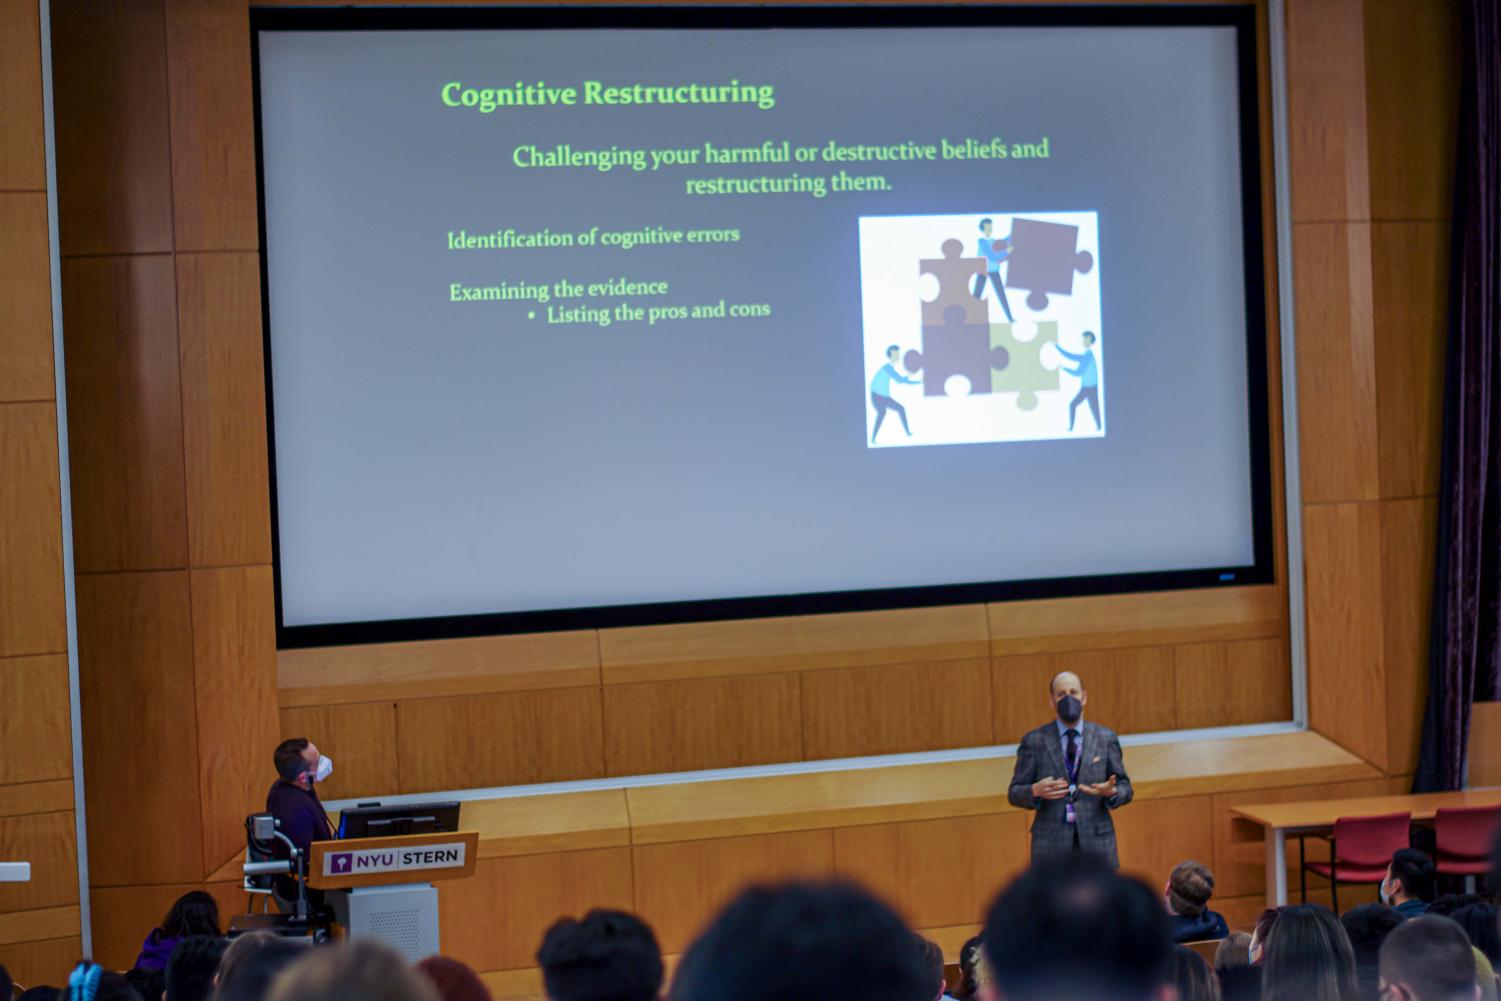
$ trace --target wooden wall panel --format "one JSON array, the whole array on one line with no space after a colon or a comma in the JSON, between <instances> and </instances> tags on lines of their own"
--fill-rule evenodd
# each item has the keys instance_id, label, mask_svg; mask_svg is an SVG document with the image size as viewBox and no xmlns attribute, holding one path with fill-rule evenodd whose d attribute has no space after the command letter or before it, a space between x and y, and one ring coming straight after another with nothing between
<instances>
[{"instance_id":1,"label":"wooden wall panel","mask_svg":"<svg viewBox=\"0 0 1501 1001\"><path fill-rule=\"evenodd\" d=\"M633 873L636 911L653 926L664 953L681 952L730 899L749 884L789 879L829 877L834 874L834 833L826 830L775 834L641 846L633 850Z\"/></svg>"},{"instance_id":2,"label":"wooden wall panel","mask_svg":"<svg viewBox=\"0 0 1501 1001\"><path fill-rule=\"evenodd\" d=\"M0 786L70 778L72 774L72 754L68 667L65 653L30 657L0 659L0 724ZM0 799L8 794L0 791Z\"/></svg>"},{"instance_id":3,"label":"wooden wall panel","mask_svg":"<svg viewBox=\"0 0 1501 1001\"><path fill-rule=\"evenodd\" d=\"M52 29L60 247L62 255L163 252L172 250L172 207L163 0L81 5L62 3L52 9Z\"/></svg>"},{"instance_id":4,"label":"wooden wall panel","mask_svg":"<svg viewBox=\"0 0 1501 1001\"><path fill-rule=\"evenodd\" d=\"M189 554L194 567L271 563L268 467L258 255L252 254L179 254L176 259L178 330L181 363L184 470L187 499Z\"/></svg>"},{"instance_id":5,"label":"wooden wall panel","mask_svg":"<svg viewBox=\"0 0 1501 1001\"><path fill-rule=\"evenodd\" d=\"M397 703L397 743L403 793L569 780L602 776L604 765L598 690L564 689L560 690L404 701Z\"/></svg>"},{"instance_id":6,"label":"wooden wall panel","mask_svg":"<svg viewBox=\"0 0 1501 1001\"><path fill-rule=\"evenodd\" d=\"M1458 6L1445 0L1364 0L1365 95L1368 111L1371 219L1440 220L1451 216L1459 97L1460 16ZM1401 73L1390 72L1389 67L1402 66Z\"/></svg>"},{"instance_id":7,"label":"wooden wall panel","mask_svg":"<svg viewBox=\"0 0 1501 1001\"><path fill-rule=\"evenodd\" d=\"M803 756L801 744L802 713L798 675L784 674L606 686L603 692L605 720L605 765L607 775L626 775L693 770L799 760Z\"/></svg>"},{"instance_id":8,"label":"wooden wall panel","mask_svg":"<svg viewBox=\"0 0 1501 1001\"><path fill-rule=\"evenodd\" d=\"M0 883L0 912L22 911L78 904L77 861L74 833L74 816L71 810L66 812L0 818L0 858L8 860L28 860L33 868L29 883Z\"/></svg>"},{"instance_id":9,"label":"wooden wall panel","mask_svg":"<svg viewBox=\"0 0 1501 1001\"><path fill-rule=\"evenodd\" d=\"M1501 702L1475 703L1472 709L1467 757L1469 786L1478 787L1501 785Z\"/></svg>"},{"instance_id":10,"label":"wooden wall panel","mask_svg":"<svg viewBox=\"0 0 1501 1001\"><path fill-rule=\"evenodd\" d=\"M1309 505L1304 510L1308 618L1309 708L1311 726L1380 768L1387 757L1386 695L1383 665L1383 627L1380 504L1366 503Z\"/></svg>"},{"instance_id":11,"label":"wooden wall panel","mask_svg":"<svg viewBox=\"0 0 1501 1001\"><path fill-rule=\"evenodd\" d=\"M1164 885L1173 867L1182 861L1193 859L1212 866L1214 844L1210 796L1195 796L1169 799L1137 799L1112 815L1116 826L1121 869L1124 873L1141 878L1154 888Z\"/></svg>"},{"instance_id":12,"label":"wooden wall panel","mask_svg":"<svg viewBox=\"0 0 1501 1001\"><path fill-rule=\"evenodd\" d=\"M49 402L0 404L0 656L55 652L66 648L58 460L54 405Z\"/></svg>"},{"instance_id":13,"label":"wooden wall panel","mask_svg":"<svg viewBox=\"0 0 1501 1001\"><path fill-rule=\"evenodd\" d=\"M1178 646L1174 651L1177 728L1217 727L1292 719L1292 695L1291 672L1286 641L1279 639L1269 639Z\"/></svg>"},{"instance_id":14,"label":"wooden wall panel","mask_svg":"<svg viewBox=\"0 0 1501 1001\"><path fill-rule=\"evenodd\" d=\"M1052 713L1048 685L1058 671L1052 669L1052 657L1046 653L994 658L992 662L992 693L995 743L1002 744L1018 743L1023 734L1047 721Z\"/></svg>"},{"instance_id":15,"label":"wooden wall panel","mask_svg":"<svg viewBox=\"0 0 1501 1001\"><path fill-rule=\"evenodd\" d=\"M1379 491L1377 432L1375 420L1376 394L1370 226L1323 223L1294 226L1295 286L1301 481L1303 503L1374 499Z\"/></svg>"},{"instance_id":16,"label":"wooden wall panel","mask_svg":"<svg viewBox=\"0 0 1501 1001\"><path fill-rule=\"evenodd\" d=\"M1368 220L1370 194L1367 110L1365 96L1366 68L1363 43L1363 3L1359 0L1308 0L1286 5L1288 84L1288 153L1293 166L1290 206L1293 222ZM1299 271L1303 269L1302 257L1296 249L1293 256ZM1300 337L1307 329L1300 319L1298 326ZM1384 66L1371 68L1384 73Z\"/></svg>"},{"instance_id":17,"label":"wooden wall panel","mask_svg":"<svg viewBox=\"0 0 1501 1001\"><path fill-rule=\"evenodd\" d=\"M599 685L599 643L595 631L569 631L433 641L285 650L278 653L280 703L288 707Z\"/></svg>"},{"instance_id":18,"label":"wooden wall panel","mask_svg":"<svg viewBox=\"0 0 1501 1001\"><path fill-rule=\"evenodd\" d=\"M335 770L332 776L319 786L319 795L326 800L388 796L401 789L396 742L396 707L392 701L338 706L283 709L280 714L281 738L305 737L317 745L320 751L334 760ZM267 787L274 778L269 752L266 756Z\"/></svg>"},{"instance_id":19,"label":"wooden wall panel","mask_svg":"<svg viewBox=\"0 0 1501 1001\"><path fill-rule=\"evenodd\" d=\"M265 792L275 775L268 763L279 734L275 689L274 608L272 574L269 566L193 569L190 573L194 687L197 725L202 736L198 760L204 868L201 879L244 850L243 817L262 808Z\"/></svg>"},{"instance_id":20,"label":"wooden wall panel","mask_svg":"<svg viewBox=\"0 0 1501 1001\"><path fill-rule=\"evenodd\" d=\"M978 922L1000 886L1028 864L1027 817L1019 812L981 816L836 829L834 833L835 866L839 875L857 881L888 901L915 929Z\"/></svg>"},{"instance_id":21,"label":"wooden wall panel","mask_svg":"<svg viewBox=\"0 0 1501 1001\"><path fill-rule=\"evenodd\" d=\"M807 673L801 676L803 755L806 759L827 759L946 748L984 746L992 741L990 661L979 659Z\"/></svg>"},{"instance_id":22,"label":"wooden wall panel","mask_svg":"<svg viewBox=\"0 0 1501 1001\"><path fill-rule=\"evenodd\" d=\"M1157 732L1176 728L1174 657L1172 647L1151 646L1042 655L995 658L993 683L997 742L1014 743L1025 732L1047 722L1051 716L1048 685L1059 672L1072 671L1080 677L1086 693L1085 719L1113 728L1119 733Z\"/></svg>"},{"instance_id":23,"label":"wooden wall panel","mask_svg":"<svg viewBox=\"0 0 1501 1001\"><path fill-rule=\"evenodd\" d=\"M1437 494L1439 486L1446 331L1448 316L1448 222L1390 222L1373 224L1371 246L1377 376L1376 416L1379 435L1380 488L1382 497L1406 497Z\"/></svg>"},{"instance_id":24,"label":"wooden wall panel","mask_svg":"<svg viewBox=\"0 0 1501 1001\"><path fill-rule=\"evenodd\" d=\"M73 784L70 778L49 781L0 786L0 817L20 816L29 814L67 811L74 807Z\"/></svg>"},{"instance_id":25,"label":"wooden wall panel","mask_svg":"<svg viewBox=\"0 0 1501 1001\"><path fill-rule=\"evenodd\" d=\"M81 930L81 910L76 904L0 913L0 943L12 943L29 942L78 936Z\"/></svg>"},{"instance_id":26,"label":"wooden wall panel","mask_svg":"<svg viewBox=\"0 0 1501 1001\"><path fill-rule=\"evenodd\" d=\"M633 903L630 848L612 848L600 850L480 860L471 879L447 883L439 895L440 924L445 954L461 960L477 970L505 970L536 966L535 953L546 929L563 916L578 917L593 908L632 909Z\"/></svg>"},{"instance_id":27,"label":"wooden wall panel","mask_svg":"<svg viewBox=\"0 0 1501 1001\"><path fill-rule=\"evenodd\" d=\"M71 968L82 958L82 943L80 937L43 941L0 945L0 964L6 967L16 983L28 987L38 985L65 985Z\"/></svg>"},{"instance_id":28,"label":"wooden wall panel","mask_svg":"<svg viewBox=\"0 0 1501 1001\"><path fill-rule=\"evenodd\" d=\"M79 664L88 816L92 818L89 840L91 882L95 887L194 882L204 875L199 785L196 767L201 739L195 722L194 669L188 574L184 571L128 574L80 575L77 580ZM149 839L134 832L153 831ZM143 739L143 735L161 735L161 739Z\"/></svg>"},{"instance_id":29,"label":"wooden wall panel","mask_svg":"<svg viewBox=\"0 0 1501 1001\"><path fill-rule=\"evenodd\" d=\"M746 673L769 673L969 658L985 655L988 637L984 606L944 607L610 629L598 632L605 684L701 678Z\"/></svg>"},{"instance_id":30,"label":"wooden wall panel","mask_svg":"<svg viewBox=\"0 0 1501 1001\"><path fill-rule=\"evenodd\" d=\"M9 3L0 14L0 191L41 191L46 185L44 150L39 8L36 3Z\"/></svg>"},{"instance_id":31,"label":"wooden wall panel","mask_svg":"<svg viewBox=\"0 0 1501 1001\"><path fill-rule=\"evenodd\" d=\"M0 401L50 400L54 397L50 271L45 192L0 193L0 260L6 263L0 274L0 376ZM0 67L4 65L5 32L0 30ZM4 138L0 136L0 161L5 160ZM15 4L16 9L28 9L29 4ZM0 111L0 130L4 129L3 111ZM11 98L0 95L0 105ZM0 77L8 72L0 68Z\"/></svg>"},{"instance_id":32,"label":"wooden wall panel","mask_svg":"<svg viewBox=\"0 0 1501 1001\"><path fill-rule=\"evenodd\" d=\"M247 24L248 4L243 0L173 0L165 6L165 28L170 118L173 221L177 251L224 250L255 250L258 245L250 59Z\"/></svg>"},{"instance_id":33,"label":"wooden wall panel","mask_svg":"<svg viewBox=\"0 0 1501 1001\"><path fill-rule=\"evenodd\" d=\"M1284 631L1285 599L1273 585L1219 589L1215 588L989 604L987 608L991 653L997 656L1073 651L1275 636Z\"/></svg>"},{"instance_id":34,"label":"wooden wall panel","mask_svg":"<svg viewBox=\"0 0 1501 1001\"><path fill-rule=\"evenodd\" d=\"M69 411L69 436L77 572L179 568L187 564L181 406L173 263L168 255L64 260L62 268ZM150 3L124 6L147 11Z\"/></svg>"},{"instance_id":35,"label":"wooden wall panel","mask_svg":"<svg viewBox=\"0 0 1501 1001\"><path fill-rule=\"evenodd\" d=\"M1432 589L1436 555L1437 498L1419 498L1381 501L1381 574L1385 612L1383 624L1386 720L1388 747L1386 766L1389 773L1402 774L1416 772L1427 690Z\"/></svg>"}]
</instances>

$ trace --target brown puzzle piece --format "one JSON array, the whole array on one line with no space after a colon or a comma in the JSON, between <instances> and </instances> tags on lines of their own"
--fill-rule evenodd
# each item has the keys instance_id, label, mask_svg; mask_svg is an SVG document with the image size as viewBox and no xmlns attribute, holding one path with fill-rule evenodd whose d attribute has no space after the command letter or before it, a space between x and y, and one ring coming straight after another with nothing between
<instances>
[{"instance_id":1,"label":"brown puzzle piece","mask_svg":"<svg viewBox=\"0 0 1501 1001\"><path fill-rule=\"evenodd\" d=\"M974 296L970 286L974 276L985 272L985 259L962 257L963 245L958 239L947 239L941 245L942 259L920 259L920 274L932 274L937 278L940 290L936 300L922 302L922 322L924 326L943 327L947 310L951 307L963 307L963 323L985 324L989 320L987 304Z\"/></svg>"}]
</instances>

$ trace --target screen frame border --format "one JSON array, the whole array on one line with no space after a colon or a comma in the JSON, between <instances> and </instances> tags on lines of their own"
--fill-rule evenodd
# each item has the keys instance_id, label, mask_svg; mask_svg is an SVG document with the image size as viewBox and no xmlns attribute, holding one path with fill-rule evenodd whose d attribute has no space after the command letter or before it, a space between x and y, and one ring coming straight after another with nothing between
<instances>
[{"instance_id":1,"label":"screen frame border","mask_svg":"<svg viewBox=\"0 0 1501 1001\"><path fill-rule=\"evenodd\" d=\"M1276 582L1268 314L1267 251L1258 43L1258 8L1253 2L1192 6L1146 4L1001 6L804 6L733 4L721 6L585 6L432 7L250 8L249 17L264 386L276 647L291 649L820 614L1272 584ZM582 30L730 30L835 28L853 30L949 27L1229 27L1236 34L1243 271L1245 311L1253 563L1244 565L1098 575L785 594L313 624L288 626L284 620L267 254L259 41L261 31Z\"/></svg>"}]
</instances>

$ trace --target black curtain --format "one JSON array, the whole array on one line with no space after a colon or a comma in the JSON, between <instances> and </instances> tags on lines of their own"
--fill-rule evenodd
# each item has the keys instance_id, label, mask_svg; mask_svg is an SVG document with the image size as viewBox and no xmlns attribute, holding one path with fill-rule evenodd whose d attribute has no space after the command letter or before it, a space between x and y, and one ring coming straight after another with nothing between
<instances>
[{"instance_id":1,"label":"black curtain","mask_svg":"<svg viewBox=\"0 0 1501 1001\"><path fill-rule=\"evenodd\" d=\"M1501 7L1496 0L1459 0L1463 18L1461 100L1453 226L1442 465L1430 649L1429 691L1415 791L1453 790L1463 786L1472 703L1501 699Z\"/></svg>"}]
</instances>

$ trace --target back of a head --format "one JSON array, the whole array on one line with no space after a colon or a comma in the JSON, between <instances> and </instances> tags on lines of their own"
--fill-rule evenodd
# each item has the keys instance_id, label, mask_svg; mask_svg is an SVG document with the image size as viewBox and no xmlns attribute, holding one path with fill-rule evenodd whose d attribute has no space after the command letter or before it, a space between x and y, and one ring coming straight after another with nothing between
<instances>
[{"instance_id":1,"label":"back of a head","mask_svg":"<svg viewBox=\"0 0 1501 1001\"><path fill-rule=\"evenodd\" d=\"M545 988L551 1001L651 1001L657 997L663 978L663 965L657 940L650 926L636 916L620 911L596 909L579 920L564 917L547 930L535 958L542 968Z\"/></svg>"},{"instance_id":2,"label":"back of a head","mask_svg":"<svg viewBox=\"0 0 1501 1001\"><path fill-rule=\"evenodd\" d=\"M977 989L975 971L977 957L982 941L980 936L973 936L962 945L959 956L960 982L956 985L949 985L948 993L958 1001L968 1001L975 996Z\"/></svg>"},{"instance_id":3,"label":"back of a head","mask_svg":"<svg viewBox=\"0 0 1501 1001\"><path fill-rule=\"evenodd\" d=\"M165 975L163 970L139 967L125 972L124 977L142 1001L160 1001L164 988Z\"/></svg>"},{"instance_id":4,"label":"back of a head","mask_svg":"<svg viewBox=\"0 0 1501 1001\"><path fill-rule=\"evenodd\" d=\"M118 973L104 970L96 964L84 962L78 964L70 975L63 997L68 1001L138 1001L139 996L124 976Z\"/></svg>"},{"instance_id":5,"label":"back of a head","mask_svg":"<svg viewBox=\"0 0 1501 1001\"><path fill-rule=\"evenodd\" d=\"M1401 881L1404 893L1409 897L1426 902L1434 901L1436 894L1436 868L1432 859L1419 850L1411 848L1401 848L1394 853L1391 864L1391 876Z\"/></svg>"},{"instance_id":6,"label":"back of a head","mask_svg":"<svg viewBox=\"0 0 1501 1001\"><path fill-rule=\"evenodd\" d=\"M312 948L275 978L265 1001L439 1001L436 992L429 981L408 965L402 956L380 941L365 938L337 946Z\"/></svg>"},{"instance_id":7,"label":"back of a head","mask_svg":"<svg viewBox=\"0 0 1501 1001\"><path fill-rule=\"evenodd\" d=\"M1424 915L1404 922L1389 934L1380 949L1379 964L1382 983L1400 988L1408 1001L1468 1001L1473 997L1476 984L1475 962L1470 942L1460 927L1448 918Z\"/></svg>"},{"instance_id":8,"label":"back of a head","mask_svg":"<svg viewBox=\"0 0 1501 1001\"><path fill-rule=\"evenodd\" d=\"M10 1001L13 995L13 981L8 971L4 965L0 963L0 1001Z\"/></svg>"},{"instance_id":9,"label":"back of a head","mask_svg":"<svg viewBox=\"0 0 1501 1001\"><path fill-rule=\"evenodd\" d=\"M926 995L930 975L909 931L895 913L859 887L835 881L750 887L734 899L687 950L673 980L672 1001L826 1001L841 997L871 1001L913 1001Z\"/></svg>"},{"instance_id":10,"label":"back of a head","mask_svg":"<svg viewBox=\"0 0 1501 1001\"><path fill-rule=\"evenodd\" d=\"M1362 999L1373 999L1379 996L1378 957L1382 941L1405 919L1395 909L1382 904L1373 903L1358 906L1345 913L1340 919L1349 939L1356 966L1358 990Z\"/></svg>"},{"instance_id":11,"label":"back of a head","mask_svg":"<svg viewBox=\"0 0 1501 1001\"><path fill-rule=\"evenodd\" d=\"M214 1001L263 1001L270 989L272 983L279 974L307 953L309 946L265 932L255 932L238 937L230 943L221 960L218 970L218 986Z\"/></svg>"},{"instance_id":12,"label":"back of a head","mask_svg":"<svg viewBox=\"0 0 1501 1001\"><path fill-rule=\"evenodd\" d=\"M202 891L191 891L179 897L174 903L160 925L162 935L167 938L179 938L198 935L218 937L221 933L217 901L209 894Z\"/></svg>"},{"instance_id":13,"label":"back of a head","mask_svg":"<svg viewBox=\"0 0 1501 1001\"><path fill-rule=\"evenodd\" d=\"M39 985L27 989L18 996L16 1001L62 1001L64 993L62 989L54 986L46 985Z\"/></svg>"},{"instance_id":14,"label":"back of a head","mask_svg":"<svg viewBox=\"0 0 1501 1001\"><path fill-rule=\"evenodd\" d=\"M1233 933L1220 943L1215 955L1214 970L1220 989L1221 1001L1259 1001L1261 970L1250 963L1250 949L1251 937L1247 932Z\"/></svg>"},{"instance_id":15,"label":"back of a head","mask_svg":"<svg viewBox=\"0 0 1501 1001\"><path fill-rule=\"evenodd\" d=\"M1159 897L1139 881L1117 875L1094 856L1085 854L1039 861L1002 891L991 906L982 935L985 952L1001 993L1010 1001L1089 999L1093 1001L1137 1001L1151 997L1165 980L1173 951L1169 923Z\"/></svg>"},{"instance_id":16,"label":"back of a head","mask_svg":"<svg viewBox=\"0 0 1501 1001\"><path fill-rule=\"evenodd\" d=\"M417 971L431 981L442 1001L492 1001L491 993L472 968L460 961L446 956L436 955L424 958L416 964Z\"/></svg>"},{"instance_id":17,"label":"back of a head","mask_svg":"<svg viewBox=\"0 0 1501 1001\"><path fill-rule=\"evenodd\" d=\"M1442 916L1448 916L1459 910L1472 904L1487 902L1477 894L1444 894L1436 897L1429 905L1425 913Z\"/></svg>"},{"instance_id":18,"label":"back of a head","mask_svg":"<svg viewBox=\"0 0 1501 1001\"><path fill-rule=\"evenodd\" d=\"M945 965L943 951L937 943L921 935L913 933L914 944L929 974L929 992L920 1001L934 1001L944 993L946 985L944 969Z\"/></svg>"},{"instance_id":19,"label":"back of a head","mask_svg":"<svg viewBox=\"0 0 1501 1001\"><path fill-rule=\"evenodd\" d=\"M1167 895L1169 905L1176 914L1193 917L1204 912L1213 893L1214 879L1211 871L1201 863L1194 861L1185 861L1174 868L1169 878Z\"/></svg>"},{"instance_id":20,"label":"back of a head","mask_svg":"<svg viewBox=\"0 0 1501 1001\"><path fill-rule=\"evenodd\" d=\"M1343 927L1331 911L1315 903L1282 908L1268 934L1263 961L1263 997L1268 1001L1353 1001L1358 995L1353 952Z\"/></svg>"},{"instance_id":21,"label":"back of a head","mask_svg":"<svg viewBox=\"0 0 1501 1001\"><path fill-rule=\"evenodd\" d=\"M1495 906L1484 903L1474 903L1457 910L1450 916L1465 932L1471 942L1492 964L1501 963L1501 926L1498 926L1498 912Z\"/></svg>"},{"instance_id":22,"label":"back of a head","mask_svg":"<svg viewBox=\"0 0 1501 1001\"><path fill-rule=\"evenodd\" d=\"M1171 981L1177 989L1177 1001L1219 1001L1220 995L1218 982L1211 967L1198 953L1184 945L1174 945L1171 963Z\"/></svg>"},{"instance_id":23,"label":"back of a head","mask_svg":"<svg viewBox=\"0 0 1501 1001\"><path fill-rule=\"evenodd\" d=\"M228 944L224 937L196 935L184 938L176 945L166 965L164 987L165 1001L207 1001L213 993L213 981Z\"/></svg>"}]
</instances>

